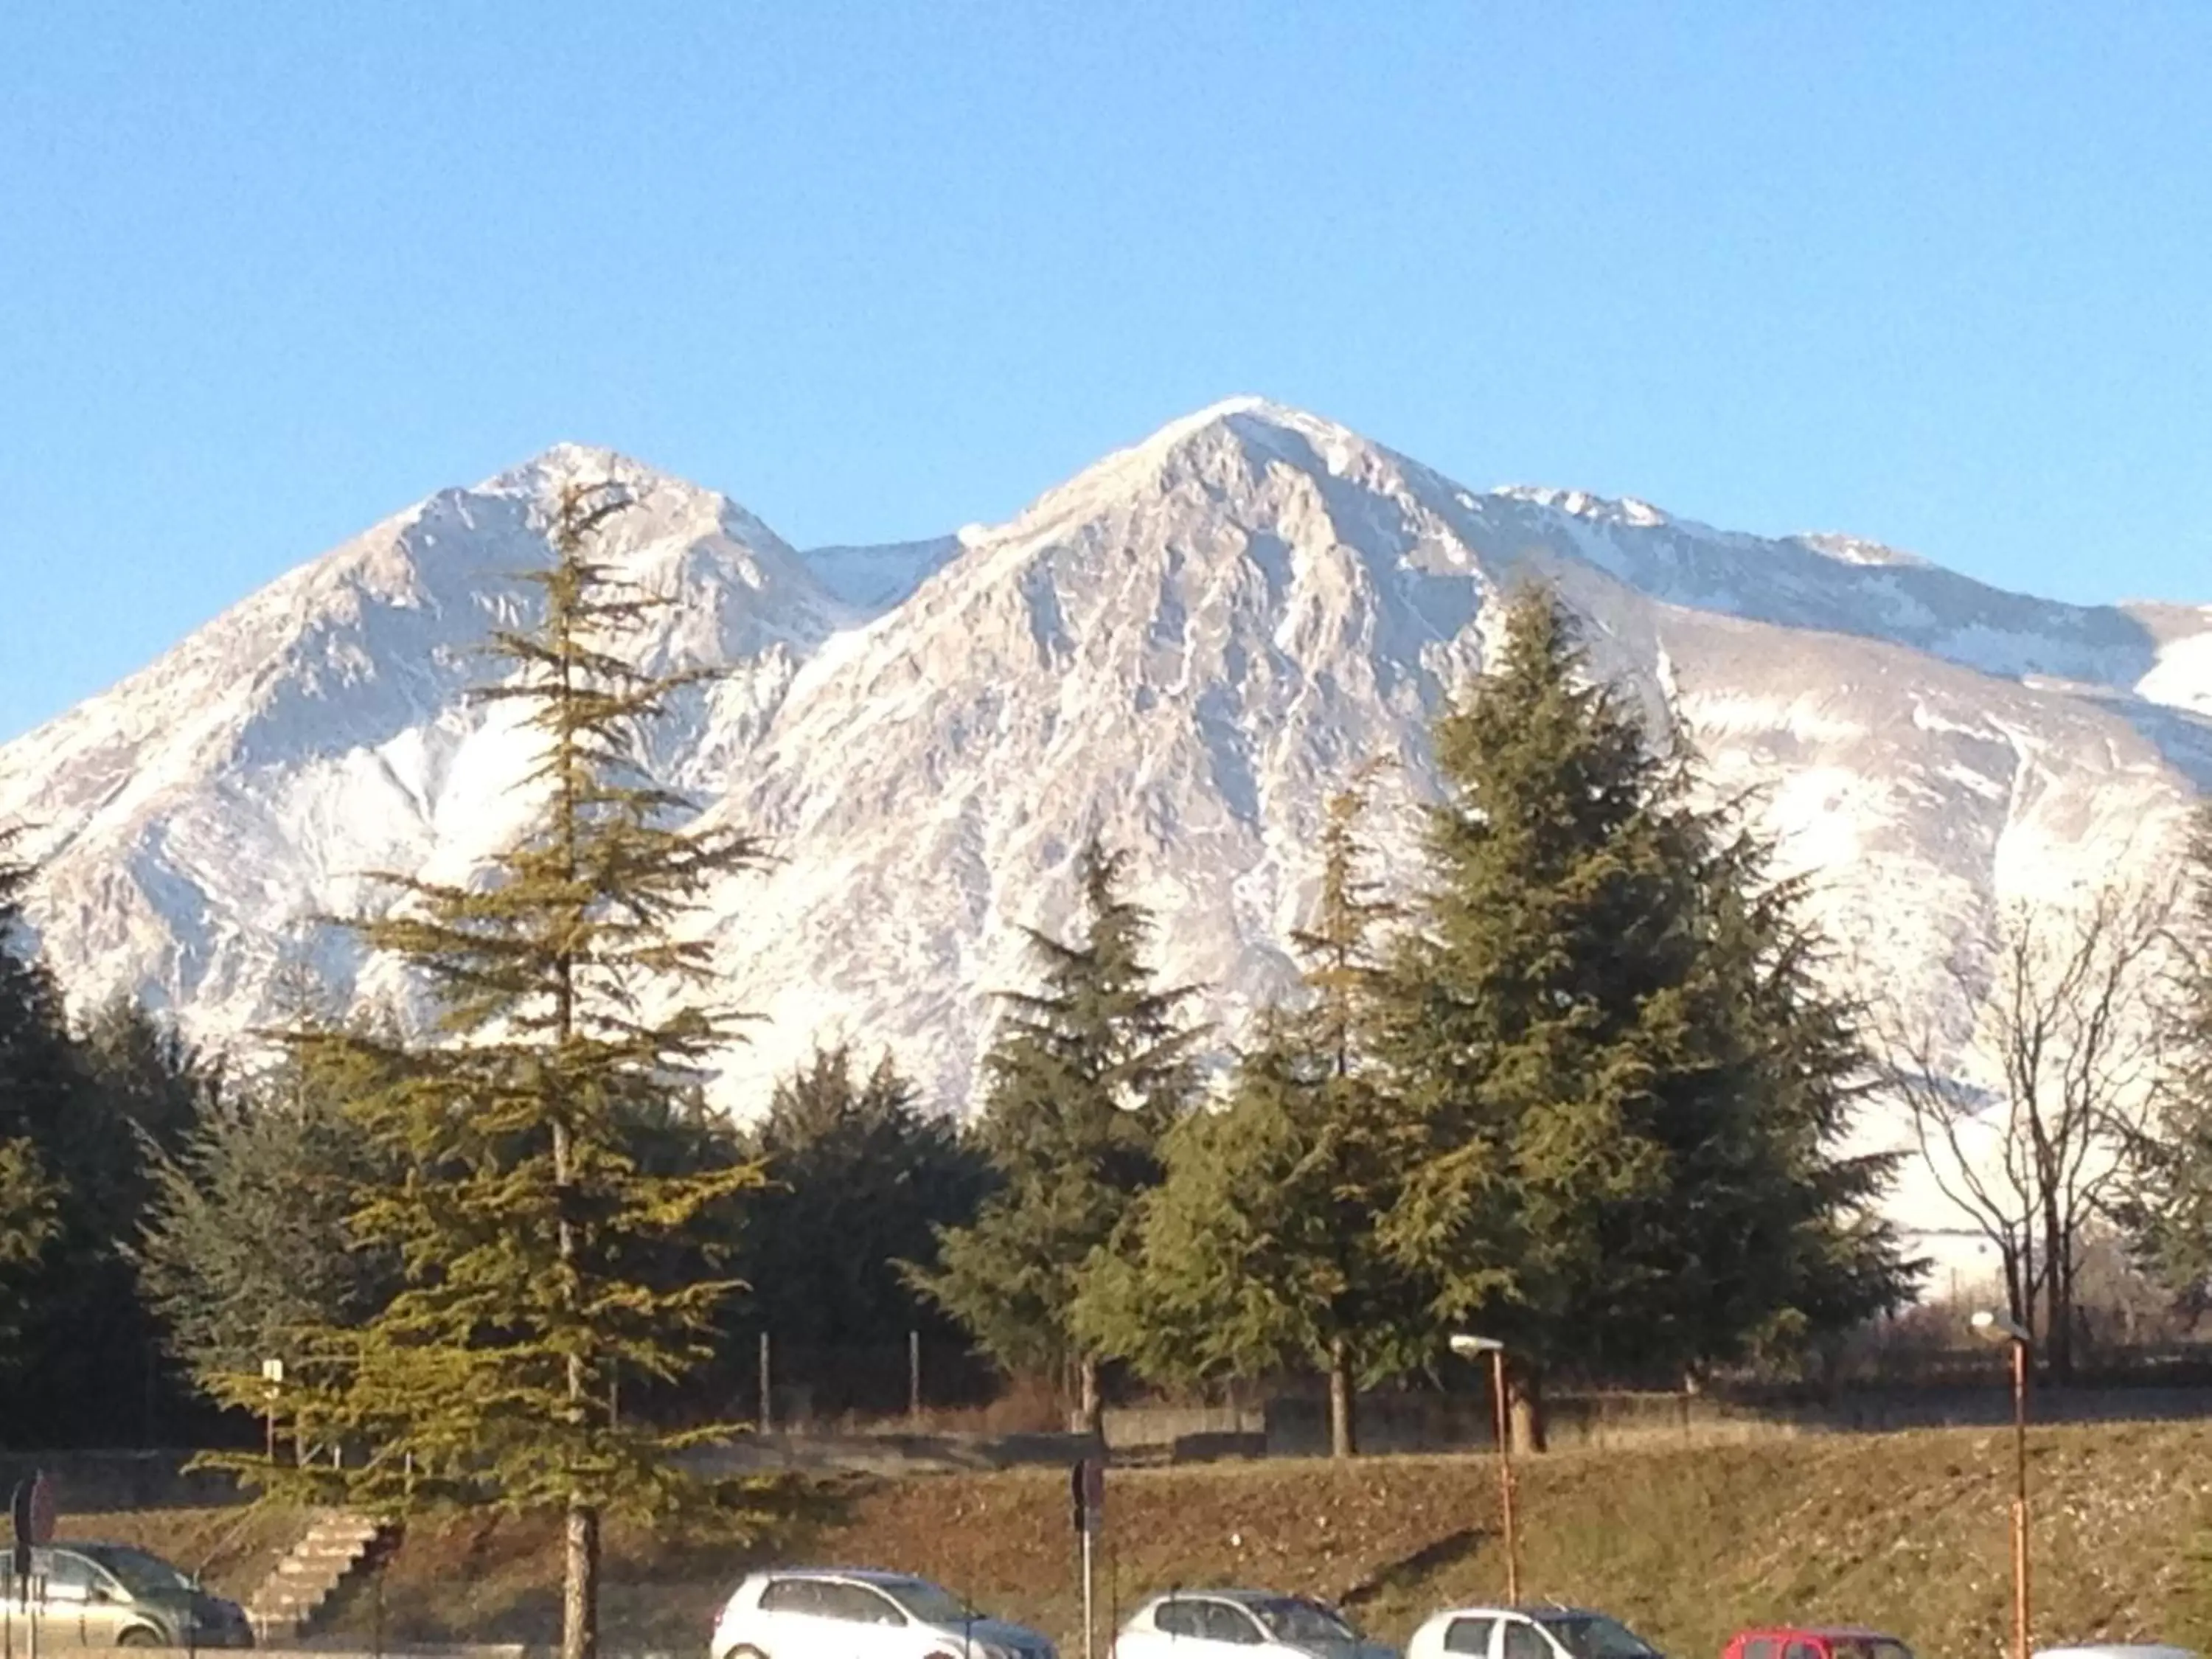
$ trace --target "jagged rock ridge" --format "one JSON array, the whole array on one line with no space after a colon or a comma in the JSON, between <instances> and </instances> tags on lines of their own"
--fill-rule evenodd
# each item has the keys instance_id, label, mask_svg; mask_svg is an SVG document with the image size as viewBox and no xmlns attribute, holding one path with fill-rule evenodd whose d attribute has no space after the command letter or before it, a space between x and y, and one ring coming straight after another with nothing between
<instances>
[{"instance_id":1,"label":"jagged rock ridge","mask_svg":"<svg viewBox=\"0 0 2212 1659\"><path fill-rule=\"evenodd\" d=\"M1440 697L1481 663L1500 594L1528 575L1553 582L1586 619L1598 664L1686 717L1720 789L1753 786L1790 864L1812 869L1844 976L1942 999L1948 953L1983 948L2005 902L2157 857L2191 797L2212 781L2212 611L2179 606L2077 607L2000 592L1905 554L1842 536L1741 536L1572 491L1468 489L1322 418L1243 398L1180 421L1048 492L1012 521L928 542L799 555L734 503L605 452L564 447L470 491L446 491L270 586L131 679L0 750L0 820L22 819L42 867L32 912L51 958L80 998L134 991L221 1042L264 1020L284 963L303 957L339 984L396 996L388 969L303 918L380 902L369 870L464 875L511 829L527 745L462 696L486 629L526 598L503 574L544 558L544 508L564 479L612 472L640 495L615 532L616 559L687 602L647 647L658 660L732 671L682 711L659 758L710 815L733 815L769 835L781 860L714 895L712 938L733 996L769 1017L722 1079L721 1097L744 1110L818 1033L889 1043L947 1108L963 1103L998 988L1022 980L1021 924L1059 924L1074 848L1093 830L1133 848L1167 974L1210 987L1207 1010L1224 1042L1291 975L1282 941L1309 903L1321 804L1365 758L1395 757L1381 820L1395 869L1415 878L1413 804L1431 784L1425 732Z\"/></svg>"}]
</instances>

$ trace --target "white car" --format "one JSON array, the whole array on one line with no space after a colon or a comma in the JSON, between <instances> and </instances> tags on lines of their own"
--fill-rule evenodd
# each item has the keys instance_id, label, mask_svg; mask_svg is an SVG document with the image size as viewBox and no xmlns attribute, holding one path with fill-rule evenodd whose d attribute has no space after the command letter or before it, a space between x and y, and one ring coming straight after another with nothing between
<instances>
[{"instance_id":1,"label":"white car","mask_svg":"<svg viewBox=\"0 0 2212 1659\"><path fill-rule=\"evenodd\" d=\"M1051 1640L1033 1629L983 1616L944 1588L912 1575L868 1570L794 1568L753 1573L742 1581L720 1610L710 1646L711 1659L1058 1659Z\"/></svg>"},{"instance_id":2,"label":"white car","mask_svg":"<svg viewBox=\"0 0 2212 1659\"><path fill-rule=\"evenodd\" d=\"M1538 1607L1470 1607L1438 1612L1423 1623L1408 1643L1406 1659L1662 1659L1654 1647L1617 1621L1603 1614L1583 1609L1555 1605Z\"/></svg>"},{"instance_id":3,"label":"white car","mask_svg":"<svg viewBox=\"0 0 2212 1659\"><path fill-rule=\"evenodd\" d=\"M1182 1590L1155 1597L1141 1605L1124 1625L1113 1644L1112 1659L1398 1659L1396 1650L1368 1641L1337 1609L1311 1599L1267 1591L1230 1589Z\"/></svg>"}]
</instances>

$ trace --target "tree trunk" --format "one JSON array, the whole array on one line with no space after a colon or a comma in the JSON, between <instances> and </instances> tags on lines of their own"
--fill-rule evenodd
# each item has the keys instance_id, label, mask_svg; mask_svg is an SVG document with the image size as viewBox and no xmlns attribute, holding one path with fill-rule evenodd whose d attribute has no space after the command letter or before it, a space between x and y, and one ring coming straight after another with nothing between
<instances>
[{"instance_id":1,"label":"tree trunk","mask_svg":"<svg viewBox=\"0 0 2212 1659\"><path fill-rule=\"evenodd\" d=\"M2046 1293L2044 1342L2046 1376L2050 1381L2063 1384L2069 1381L2073 1371L2072 1238L2053 1194L2046 1194L2045 1205L2045 1269Z\"/></svg>"},{"instance_id":2,"label":"tree trunk","mask_svg":"<svg viewBox=\"0 0 2212 1659\"><path fill-rule=\"evenodd\" d=\"M1509 1370L1509 1402L1512 1450L1516 1456L1545 1452L1547 1445L1540 1376L1532 1365L1518 1365Z\"/></svg>"},{"instance_id":3,"label":"tree trunk","mask_svg":"<svg viewBox=\"0 0 2212 1659\"><path fill-rule=\"evenodd\" d=\"M1100 1383L1099 1362L1095 1356L1085 1355L1078 1361L1078 1407L1080 1431L1103 1442L1103 1404Z\"/></svg>"},{"instance_id":4,"label":"tree trunk","mask_svg":"<svg viewBox=\"0 0 2212 1659\"><path fill-rule=\"evenodd\" d=\"M572 1500L566 1516L562 1617L562 1659L597 1659L599 1587L600 1543L598 1510L580 1502Z\"/></svg>"},{"instance_id":5,"label":"tree trunk","mask_svg":"<svg viewBox=\"0 0 2212 1659\"><path fill-rule=\"evenodd\" d=\"M1348 1354L1340 1337L1331 1345L1328 1380L1331 1455L1338 1460L1357 1456L1355 1409L1355 1395Z\"/></svg>"}]
</instances>

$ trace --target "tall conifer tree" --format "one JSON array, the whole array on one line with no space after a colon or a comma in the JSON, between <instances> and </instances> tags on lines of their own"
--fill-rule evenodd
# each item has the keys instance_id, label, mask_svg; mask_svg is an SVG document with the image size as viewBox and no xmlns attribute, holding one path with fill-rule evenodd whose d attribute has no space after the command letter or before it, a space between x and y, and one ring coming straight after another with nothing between
<instances>
[{"instance_id":1,"label":"tall conifer tree","mask_svg":"<svg viewBox=\"0 0 2212 1659\"><path fill-rule=\"evenodd\" d=\"M1797 917L1797 890L1768 878L1768 848L1727 811L1698 808L1681 745L1653 744L1633 708L1591 677L1562 607L1540 590L1513 601L1498 664L1438 724L1435 748L1449 794L1430 815L1431 890L1381 980L1377 1045L1423 1140L1383 1234L1401 1260L1437 1278L1439 1316L1480 1322L1508 1340L1526 1367L1677 1373L1861 1318L1899 1293L1907 1276L1891 1236L1869 1212L1890 1161L1844 1157L1838 1147L1865 1069L1848 1011L1814 982L1818 943Z\"/></svg>"},{"instance_id":2,"label":"tall conifer tree","mask_svg":"<svg viewBox=\"0 0 2212 1659\"><path fill-rule=\"evenodd\" d=\"M901 1262L933 1263L936 1228L972 1220L985 1189L988 1170L977 1150L964 1144L953 1121L922 1109L915 1086L898 1071L889 1052L863 1074L848 1044L817 1046L809 1060L776 1084L768 1115L747 1139L772 1183L748 1208L744 1262L750 1287L748 1310L781 1340L835 1346L901 1343L921 1324L944 1336L944 1316L902 1274Z\"/></svg>"},{"instance_id":3,"label":"tall conifer tree","mask_svg":"<svg viewBox=\"0 0 2212 1659\"><path fill-rule=\"evenodd\" d=\"M0 1347L0 1374L15 1369L21 1353L14 1340L26 1322L42 1266L59 1233L62 1190L41 1146L68 1107L76 1083L60 1002L48 975L22 951L21 898L29 872L8 859L9 837L0 833L0 1337L11 1339Z\"/></svg>"},{"instance_id":4,"label":"tall conifer tree","mask_svg":"<svg viewBox=\"0 0 2212 1659\"><path fill-rule=\"evenodd\" d=\"M296 1332L288 1407L315 1437L353 1444L366 1460L345 1469L253 1469L276 1489L316 1488L388 1512L455 1498L564 1517L563 1659L590 1659L596 1648L601 1516L663 1514L689 1487L670 1455L686 1440L615 1408L620 1382L672 1383L708 1358L711 1317L732 1286L723 1279L667 1274L703 1216L758 1180L751 1164L665 1174L652 1160L677 1099L695 1086L705 1061L738 1035L733 1014L700 999L708 959L681 929L710 880L758 861L756 842L739 830L672 827L687 804L651 780L645 762L646 730L683 678L645 672L629 653L653 611L676 602L628 585L593 551L605 522L629 503L620 487L570 485L559 498L550 568L527 576L544 596L535 624L496 634L494 649L512 672L480 697L520 707L542 745L532 822L480 884L398 880L404 902L386 916L355 924L369 946L397 955L435 989L442 1018L434 1041L416 1047L341 1031L302 1039L312 1048L353 1052L383 1079L350 1106L377 1156L398 1170L362 1188L351 1224L362 1244L397 1253L402 1287L363 1327L313 1326ZM258 1405L258 1379L229 1385L237 1404Z\"/></svg>"},{"instance_id":5,"label":"tall conifer tree","mask_svg":"<svg viewBox=\"0 0 2212 1659\"><path fill-rule=\"evenodd\" d=\"M1241 1056L1225 1106L1186 1117L1166 1138L1164 1182L1140 1201L1135 1250L1097 1264L1079 1306L1079 1327L1145 1374L1164 1381L1260 1376L1296 1367L1328 1378L1331 1451L1341 1458L1357 1450L1354 1390L1419 1368L1436 1357L1435 1328L1420 1282L1378 1245L1376 1222L1395 1202L1402 1161L1402 1131L1395 1101L1376 1087L1364 1057L1376 927L1395 911L1380 896L1358 832L1364 792L1357 787L1332 799L1323 834L1321 893L1313 925L1293 934L1305 960L1306 1003L1267 1012L1255 1045Z\"/></svg>"},{"instance_id":6,"label":"tall conifer tree","mask_svg":"<svg viewBox=\"0 0 2212 1659\"><path fill-rule=\"evenodd\" d=\"M1042 988L1005 996L1010 1010L985 1064L987 1091L975 1134L1001 1182L970 1225L939 1230L939 1265L914 1271L914 1279L1001 1365L1018 1370L1074 1370L1081 1419L1095 1432L1100 1420L1099 1349L1074 1328L1073 1313L1095 1254L1118 1243L1133 1199L1160 1179L1159 1140L1190 1101L1195 1084L1188 1051L1201 1032L1178 1021L1191 989L1159 988L1144 957L1151 918L1125 894L1127 856L1091 842L1079 857L1084 932L1070 942L1030 929Z\"/></svg>"},{"instance_id":7,"label":"tall conifer tree","mask_svg":"<svg viewBox=\"0 0 2212 1659\"><path fill-rule=\"evenodd\" d=\"M2139 1175L2124 1209L2137 1249L2154 1271L2194 1311L2212 1304L2212 803L2197 811L2172 934L2172 995L2165 1011L2160 1107L2154 1133L2136 1150Z\"/></svg>"}]
</instances>

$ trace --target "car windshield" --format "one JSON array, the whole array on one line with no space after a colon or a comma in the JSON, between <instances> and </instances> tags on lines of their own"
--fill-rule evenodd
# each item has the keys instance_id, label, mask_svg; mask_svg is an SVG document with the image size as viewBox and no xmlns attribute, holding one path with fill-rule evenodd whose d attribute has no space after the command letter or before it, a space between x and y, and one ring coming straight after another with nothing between
<instances>
[{"instance_id":1,"label":"car windshield","mask_svg":"<svg viewBox=\"0 0 2212 1659\"><path fill-rule=\"evenodd\" d=\"M1833 1659L1914 1659L1911 1650L1902 1643L1889 1638L1854 1638L1831 1640L1830 1650Z\"/></svg>"},{"instance_id":2,"label":"car windshield","mask_svg":"<svg viewBox=\"0 0 2212 1659\"><path fill-rule=\"evenodd\" d=\"M1341 1615L1322 1604L1298 1597L1279 1597L1247 1604L1271 1636L1279 1641L1294 1645L1340 1645L1357 1643L1358 1635Z\"/></svg>"},{"instance_id":3,"label":"car windshield","mask_svg":"<svg viewBox=\"0 0 2212 1659\"><path fill-rule=\"evenodd\" d=\"M887 1583L878 1585L913 1617L924 1623L955 1626L979 1617L975 1611L959 1598L938 1585L924 1580L910 1579Z\"/></svg>"},{"instance_id":4,"label":"car windshield","mask_svg":"<svg viewBox=\"0 0 2212 1659\"><path fill-rule=\"evenodd\" d=\"M1614 1620L1600 1615L1577 1613L1546 1618L1539 1621L1575 1659L1655 1659L1655 1649Z\"/></svg>"},{"instance_id":5,"label":"car windshield","mask_svg":"<svg viewBox=\"0 0 2212 1659\"><path fill-rule=\"evenodd\" d=\"M189 1581L176 1567L150 1553L125 1546L82 1547L79 1552L112 1574L134 1597L177 1593L191 1589Z\"/></svg>"}]
</instances>

